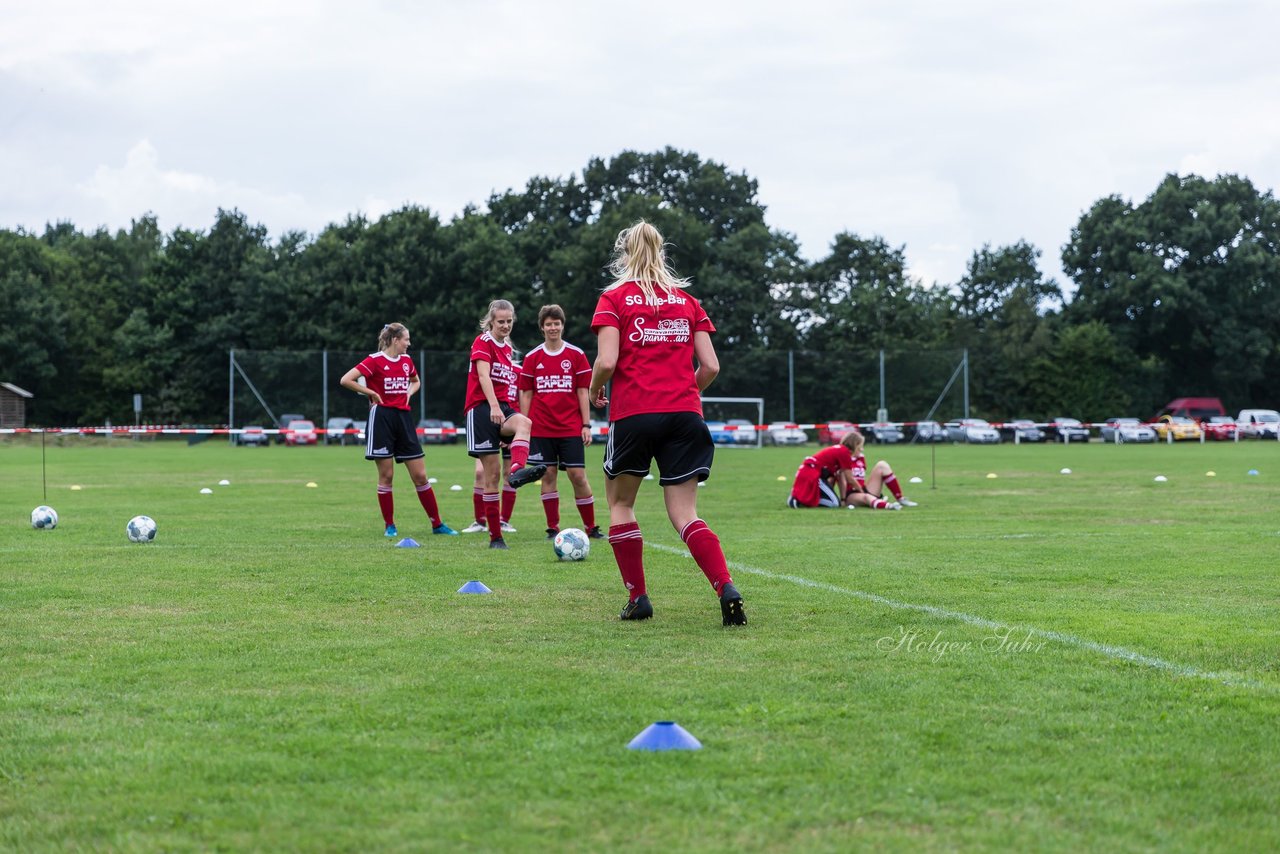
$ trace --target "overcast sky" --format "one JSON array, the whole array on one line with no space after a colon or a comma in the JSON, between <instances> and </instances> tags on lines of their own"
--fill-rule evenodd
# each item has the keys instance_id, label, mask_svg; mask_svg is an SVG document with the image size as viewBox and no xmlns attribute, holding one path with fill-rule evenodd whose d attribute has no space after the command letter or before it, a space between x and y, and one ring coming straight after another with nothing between
<instances>
[{"instance_id":1,"label":"overcast sky","mask_svg":"<svg viewBox=\"0 0 1280 854\"><path fill-rule=\"evenodd\" d=\"M951 2L538 2L276 2L0 1L0 227L41 231L48 222L69 220L82 230L123 227L150 210L167 233L177 226L207 231L218 207L238 208L277 235L292 228L314 233L358 210L375 217L411 202L448 217L537 175L569 176L595 156L675 146L755 177L770 226L795 234L809 259L824 256L835 233L846 230L905 247L910 272L928 283L957 281L974 249L1026 239L1043 250L1042 268L1061 280L1059 251L1084 209L1110 193L1141 201L1166 173L1240 174L1272 192L1280 176L1280 2L1087 1L1062 3L955 0Z\"/></svg>"}]
</instances>

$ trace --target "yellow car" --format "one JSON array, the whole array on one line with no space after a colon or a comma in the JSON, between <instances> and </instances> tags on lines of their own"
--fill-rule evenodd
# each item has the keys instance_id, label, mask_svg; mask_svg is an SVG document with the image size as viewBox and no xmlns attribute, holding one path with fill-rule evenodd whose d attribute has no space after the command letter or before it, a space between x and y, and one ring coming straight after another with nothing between
<instances>
[{"instance_id":1,"label":"yellow car","mask_svg":"<svg viewBox=\"0 0 1280 854\"><path fill-rule=\"evenodd\" d=\"M1199 441L1202 437L1202 430L1198 423L1192 419L1180 416L1164 415L1150 425L1157 434L1159 441L1167 441L1168 435L1171 431L1174 441L1194 440Z\"/></svg>"}]
</instances>

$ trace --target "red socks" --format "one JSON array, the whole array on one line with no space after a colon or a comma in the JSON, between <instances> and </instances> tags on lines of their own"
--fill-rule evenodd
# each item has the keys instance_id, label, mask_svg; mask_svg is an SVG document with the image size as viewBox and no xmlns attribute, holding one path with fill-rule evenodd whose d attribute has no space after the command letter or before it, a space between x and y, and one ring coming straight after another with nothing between
<instances>
[{"instance_id":1,"label":"red socks","mask_svg":"<svg viewBox=\"0 0 1280 854\"><path fill-rule=\"evenodd\" d=\"M547 522L547 527L551 529L558 529L560 520L559 507L559 496L558 492L541 493L541 499Z\"/></svg>"},{"instance_id":2,"label":"red socks","mask_svg":"<svg viewBox=\"0 0 1280 854\"><path fill-rule=\"evenodd\" d=\"M518 492L509 486L504 484L502 488L500 521L509 521L512 516Z\"/></svg>"},{"instance_id":3,"label":"red socks","mask_svg":"<svg viewBox=\"0 0 1280 854\"><path fill-rule=\"evenodd\" d=\"M508 472L514 472L524 467L527 461L529 452L529 442L526 440L513 440L510 444L511 465Z\"/></svg>"},{"instance_id":4,"label":"red socks","mask_svg":"<svg viewBox=\"0 0 1280 854\"><path fill-rule=\"evenodd\" d=\"M483 496L485 516L490 535L492 540L500 539L502 535L500 524L500 518L499 493L485 493Z\"/></svg>"},{"instance_id":5,"label":"red socks","mask_svg":"<svg viewBox=\"0 0 1280 854\"><path fill-rule=\"evenodd\" d=\"M702 570L718 597L723 586L731 581L725 557L718 537L701 519L696 519L679 532L681 536L698 566Z\"/></svg>"},{"instance_id":6,"label":"red socks","mask_svg":"<svg viewBox=\"0 0 1280 854\"><path fill-rule=\"evenodd\" d=\"M579 498L575 500L576 504L584 525L584 530L589 531L596 526L594 510L594 496L584 498Z\"/></svg>"},{"instance_id":7,"label":"red socks","mask_svg":"<svg viewBox=\"0 0 1280 854\"><path fill-rule=\"evenodd\" d=\"M486 524L486 520L483 489L477 486L473 491L473 502L474 520L482 525Z\"/></svg>"},{"instance_id":8,"label":"red socks","mask_svg":"<svg viewBox=\"0 0 1280 854\"><path fill-rule=\"evenodd\" d=\"M899 482L894 474L890 473L883 479L883 485L889 489L894 496L896 500L900 500L903 495Z\"/></svg>"},{"instance_id":9,"label":"red socks","mask_svg":"<svg viewBox=\"0 0 1280 854\"><path fill-rule=\"evenodd\" d=\"M377 493L378 503L386 526L390 526L394 524L394 512L393 514L394 501L392 493L392 487L379 485L377 488Z\"/></svg>"},{"instance_id":10,"label":"red socks","mask_svg":"<svg viewBox=\"0 0 1280 854\"><path fill-rule=\"evenodd\" d=\"M643 565L643 538L637 522L611 526L608 538L623 581L629 592L631 601L646 593L645 580Z\"/></svg>"},{"instance_id":11,"label":"red socks","mask_svg":"<svg viewBox=\"0 0 1280 854\"><path fill-rule=\"evenodd\" d=\"M421 504L429 518L433 527L439 527L441 523L437 502L431 484L428 483L421 486L415 487Z\"/></svg>"}]
</instances>

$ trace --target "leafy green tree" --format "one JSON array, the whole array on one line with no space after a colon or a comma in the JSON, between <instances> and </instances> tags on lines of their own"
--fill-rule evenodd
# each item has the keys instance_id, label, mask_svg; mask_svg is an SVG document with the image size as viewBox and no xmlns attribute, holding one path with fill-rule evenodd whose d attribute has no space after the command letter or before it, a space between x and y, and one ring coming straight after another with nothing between
<instances>
[{"instance_id":1,"label":"leafy green tree","mask_svg":"<svg viewBox=\"0 0 1280 854\"><path fill-rule=\"evenodd\" d=\"M1066 313L1073 325L1095 320L1105 323L1142 361L1153 358L1164 368L1158 384L1163 397L1179 394L1217 394L1232 407L1280 401L1280 206L1270 193L1259 193L1247 179L1225 174L1211 181L1200 177L1168 175L1147 200L1135 206L1113 196L1099 201L1081 218L1063 252L1063 264L1079 288Z\"/></svg>"}]
</instances>

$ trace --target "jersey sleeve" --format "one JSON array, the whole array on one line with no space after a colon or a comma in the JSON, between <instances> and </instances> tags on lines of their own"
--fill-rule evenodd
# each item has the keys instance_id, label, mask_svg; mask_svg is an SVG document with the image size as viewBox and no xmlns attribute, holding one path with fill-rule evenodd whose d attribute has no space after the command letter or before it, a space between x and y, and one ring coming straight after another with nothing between
<instances>
[{"instance_id":1,"label":"jersey sleeve","mask_svg":"<svg viewBox=\"0 0 1280 854\"><path fill-rule=\"evenodd\" d=\"M533 370L533 363L535 360L526 356L518 372L517 386L520 391L532 391L536 389L536 379Z\"/></svg>"},{"instance_id":2,"label":"jersey sleeve","mask_svg":"<svg viewBox=\"0 0 1280 854\"><path fill-rule=\"evenodd\" d=\"M359 363L354 368L367 378L374 376L373 357L369 356L364 359Z\"/></svg>"},{"instance_id":3,"label":"jersey sleeve","mask_svg":"<svg viewBox=\"0 0 1280 854\"><path fill-rule=\"evenodd\" d=\"M486 361L492 364L494 361L493 353L488 341L486 341L484 336L480 336L474 341L470 354L469 361L473 363L480 360Z\"/></svg>"},{"instance_id":4,"label":"jersey sleeve","mask_svg":"<svg viewBox=\"0 0 1280 854\"><path fill-rule=\"evenodd\" d=\"M576 356L574 370L574 388L589 388L592 374L592 367L585 354L577 351Z\"/></svg>"},{"instance_id":5,"label":"jersey sleeve","mask_svg":"<svg viewBox=\"0 0 1280 854\"><path fill-rule=\"evenodd\" d=\"M837 445L838 450L837 459L837 464L840 469L850 471L854 470L854 458L847 446L841 445Z\"/></svg>"},{"instance_id":6,"label":"jersey sleeve","mask_svg":"<svg viewBox=\"0 0 1280 854\"><path fill-rule=\"evenodd\" d=\"M610 327L621 328L621 317L612 291L601 294L591 321L592 331L598 334L598 330L603 327Z\"/></svg>"}]
</instances>

